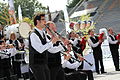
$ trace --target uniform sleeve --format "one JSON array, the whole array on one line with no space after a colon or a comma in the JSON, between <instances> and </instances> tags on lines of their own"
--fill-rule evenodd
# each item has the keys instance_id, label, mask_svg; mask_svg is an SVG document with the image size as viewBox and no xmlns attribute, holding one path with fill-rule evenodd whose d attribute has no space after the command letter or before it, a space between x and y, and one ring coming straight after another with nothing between
<instances>
[{"instance_id":1,"label":"uniform sleeve","mask_svg":"<svg viewBox=\"0 0 120 80\"><path fill-rule=\"evenodd\" d=\"M109 37L108 36L108 40L110 44L117 44L118 40L112 41L113 40Z\"/></svg>"},{"instance_id":2,"label":"uniform sleeve","mask_svg":"<svg viewBox=\"0 0 120 80\"><path fill-rule=\"evenodd\" d=\"M95 46L96 48L99 44L99 42L98 42L94 44L89 37L88 41L89 45L94 48Z\"/></svg>"},{"instance_id":3,"label":"uniform sleeve","mask_svg":"<svg viewBox=\"0 0 120 80\"><path fill-rule=\"evenodd\" d=\"M41 41L38 36L34 33L33 32L30 36L30 39L31 45L34 49L40 53L42 53L46 50L50 49L53 45L52 46L52 42L49 42L44 45L41 43Z\"/></svg>"},{"instance_id":4,"label":"uniform sleeve","mask_svg":"<svg viewBox=\"0 0 120 80\"><path fill-rule=\"evenodd\" d=\"M78 62L77 61L73 63L68 62L70 61L64 60L63 64L62 65L63 68L66 68L73 69L77 68L82 64Z\"/></svg>"}]
</instances>

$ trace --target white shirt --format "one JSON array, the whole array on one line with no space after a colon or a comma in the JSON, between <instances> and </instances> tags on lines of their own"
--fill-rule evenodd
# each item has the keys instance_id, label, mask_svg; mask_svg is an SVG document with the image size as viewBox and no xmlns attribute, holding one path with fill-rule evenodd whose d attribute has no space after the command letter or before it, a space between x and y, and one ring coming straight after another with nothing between
<instances>
[{"instance_id":1,"label":"white shirt","mask_svg":"<svg viewBox=\"0 0 120 80\"><path fill-rule=\"evenodd\" d=\"M20 46L21 48L21 45L19 41L17 40L19 48ZM8 40L7 39L6 44L10 44L10 41ZM16 40L13 40L13 44L15 41Z\"/></svg>"},{"instance_id":2,"label":"white shirt","mask_svg":"<svg viewBox=\"0 0 120 80\"><path fill-rule=\"evenodd\" d=\"M31 33L30 38L31 42L31 46L37 51L40 53L42 53L46 50L50 49L52 47L53 47L52 41L51 43L48 38L47 39L46 34L45 36L47 43L44 45L42 44L40 39L39 38L36 33ZM34 28L41 34L39 35L43 36L43 32L45 34L45 32L41 30L37 29L39 28Z\"/></svg>"},{"instance_id":3,"label":"white shirt","mask_svg":"<svg viewBox=\"0 0 120 80\"><path fill-rule=\"evenodd\" d=\"M65 51L61 44L58 45L60 46L55 46L51 47L48 51L51 53L56 53L60 51Z\"/></svg>"},{"instance_id":4,"label":"white shirt","mask_svg":"<svg viewBox=\"0 0 120 80\"><path fill-rule=\"evenodd\" d=\"M23 41L25 45L25 48L29 48L29 43L28 39L24 39Z\"/></svg>"},{"instance_id":5,"label":"white shirt","mask_svg":"<svg viewBox=\"0 0 120 80\"><path fill-rule=\"evenodd\" d=\"M117 44L118 40L113 41L110 36L108 36L108 40L110 44ZM114 38L115 39L114 35L110 35Z\"/></svg>"},{"instance_id":6,"label":"white shirt","mask_svg":"<svg viewBox=\"0 0 120 80\"><path fill-rule=\"evenodd\" d=\"M76 38L73 40L75 41L71 40L70 41L75 47L78 43L78 40L80 39Z\"/></svg>"},{"instance_id":7,"label":"white shirt","mask_svg":"<svg viewBox=\"0 0 120 80\"><path fill-rule=\"evenodd\" d=\"M92 48L93 46L93 48L98 46L99 44L99 42L95 43L92 42L90 38L88 39L88 43ZM96 38L94 37L93 37L94 39Z\"/></svg>"},{"instance_id":8,"label":"white shirt","mask_svg":"<svg viewBox=\"0 0 120 80\"><path fill-rule=\"evenodd\" d=\"M73 69L77 69L81 64L80 62L76 61L73 63L71 63L63 58L65 57L63 55L61 59L62 59L62 67L65 68ZM73 54L72 50L70 53L72 56L73 57L75 57L71 54Z\"/></svg>"},{"instance_id":9,"label":"white shirt","mask_svg":"<svg viewBox=\"0 0 120 80\"><path fill-rule=\"evenodd\" d=\"M9 58L10 57L6 54L10 54L9 51L9 49L3 49L5 50L0 50L0 55L1 59ZM2 53L2 54L1 55L1 53Z\"/></svg>"},{"instance_id":10,"label":"white shirt","mask_svg":"<svg viewBox=\"0 0 120 80\"><path fill-rule=\"evenodd\" d=\"M46 34L45 37L47 42L44 46L41 42L41 41L38 36L34 33L33 32L30 36L31 41L31 45L34 49L40 53L45 52L43 51L47 50L51 53L55 53L60 51L64 49L63 48L62 45L57 46L53 47L53 43L51 42L50 41L47 37ZM45 33L45 32L36 28L35 28L41 35L42 37L44 32L44 35ZM39 44L39 45L38 46L38 44Z\"/></svg>"},{"instance_id":11,"label":"white shirt","mask_svg":"<svg viewBox=\"0 0 120 80\"><path fill-rule=\"evenodd\" d=\"M0 54L1 57L2 55L2 58L9 58L9 56L5 54L10 54L10 57L14 56L14 54L15 56L17 52L16 48L11 48L9 49L0 50L1 53L5 53L4 54Z\"/></svg>"},{"instance_id":12,"label":"white shirt","mask_svg":"<svg viewBox=\"0 0 120 80\"><path fill-rule=\"evenodd\" d=\"M60 51L65 51L62 45L61 46L60 42L58 46L55 46L51 47L48 51L51 53L56 53ZM52 37L48 34L46 34L50 37Z\"/></svg>"}]
</instances>

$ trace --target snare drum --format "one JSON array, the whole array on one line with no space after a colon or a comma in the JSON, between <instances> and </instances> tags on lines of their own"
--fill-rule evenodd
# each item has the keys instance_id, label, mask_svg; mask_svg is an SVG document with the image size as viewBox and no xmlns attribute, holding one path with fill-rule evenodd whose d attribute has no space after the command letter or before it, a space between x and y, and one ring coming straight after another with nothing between
<instances>
[{"instance_id":1,"label":"snare drum","mask_svg":"<svg viewBox=\"0 0 120 80\"><path fill-rule=\"evenodd\" d=\"M27 52L23 51L18 51L14 57L14 61L19 61L17 62L25 61L24 57L25 59L25 53Z\"/></svg>"}]
</instances>

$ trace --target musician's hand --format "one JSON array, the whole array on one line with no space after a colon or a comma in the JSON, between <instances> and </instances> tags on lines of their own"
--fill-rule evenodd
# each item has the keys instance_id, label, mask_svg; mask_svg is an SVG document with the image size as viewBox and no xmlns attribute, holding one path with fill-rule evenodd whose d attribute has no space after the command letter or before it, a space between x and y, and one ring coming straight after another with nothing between
<instances>
[{"instance_id":1,"label":"musician's hand","mask_svg":"<svg viewBox=\"0 0 120 80\"><path fill-rule=\"evenodd\" d=\"M52 37L52 43L57 43L55 42L59 41L59 38L56 37Z\"/></svg>"},{"instance_id":2,"label":"musician's hand","mask_svg":"<svg viewBox=\"0 0 120 80\"><path fill-rule=\"evenodd\" d=\"M8 43L7 48L14 48L13 44L9 44Z\"/></svg>"},{"instance_id":3,"label":"musician's hand","mask_svg":"<svg viewBox=\"0 0 120 80\"><path fill-rule=\"evenodd\" d=\"M80 61L84 61L84 58L82 57L78 57Z\"/></svg>"},{"instance_id":4,"label":"musician's hand","mask_svg":"<svg viewBox=\"0 0 120 80\"><path fill-rule=\"evenodd\" d=\"M99 40L100 45L103 41L104 40Z\"/></svg>"},{"instance_id":5,"label":"musician's hand","mask_svg":"<svg viewBox=\"0 0 120 80\"><path fill-rule=\"evenodd\" d=\"M69 60L71 57L69 54L64 56L65 60Z\"/></svg>"},{"instance_id":6,"label":"musician's hand","mask_svg":"<svg viewBox=\"0 0 120 80\"><path fill-rule=\"evenodd\" d=\"M0 50L6 49L6 47L4 45L0 45Z\"/></svg>"},{"instance_id":7,"label":"musician's hand","mask_svg":"<svg viewBox=\"0 0 120 80\"><path fill-rule=\"evenodd\" d=\"M79 60L82 61L85 59L80 55L82 54L77 54Z\"/></svg>"}]
</instances>

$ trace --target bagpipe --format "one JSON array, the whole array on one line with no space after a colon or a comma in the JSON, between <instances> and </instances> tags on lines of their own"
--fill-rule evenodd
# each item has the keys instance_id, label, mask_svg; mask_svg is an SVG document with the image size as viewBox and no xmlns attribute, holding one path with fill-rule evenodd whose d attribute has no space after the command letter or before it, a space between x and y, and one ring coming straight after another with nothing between
<instances>
[{"instance_id":1,"label":"bagpipe","mask_svg":"<svg viewBox=\"0 0 120 80\"><path fill-rule=\"evenodd\" d=\"M117 43L120 44L120 34L117 34L116 38L119 42Z\"/></svg>"},{"instance_id":2,"label":"bagpipe","mask_svg":"<svg viewBox=\"0 0 120 80\"><path fill-rule=\"evenodd\" d=\"M101 40L100 46L106 37L104 32L103 32L99 34L98 39L99 40Z\"/></svg>"},{"instance_id":3,"label":"bagpipe","mask_svg":"<svg viewBox=\"0 0 120 80\"><path fill-rule=\"evenodd\" d=\"M99 35L98 39L100 40L104 40L104 32L103 32L100 34Z\"/></svg>"},{"instance_id":4,"label":"bagpipe","mask_svg":"<svg viewBox=\"0 0 120 80\"><path fill-rule=\"evenodd\" d=\"M81 47L82 51L85 49L87 40L86 41L86 37L83 37L81 41L80 42Z\"/></svg>"}]
</instances>

